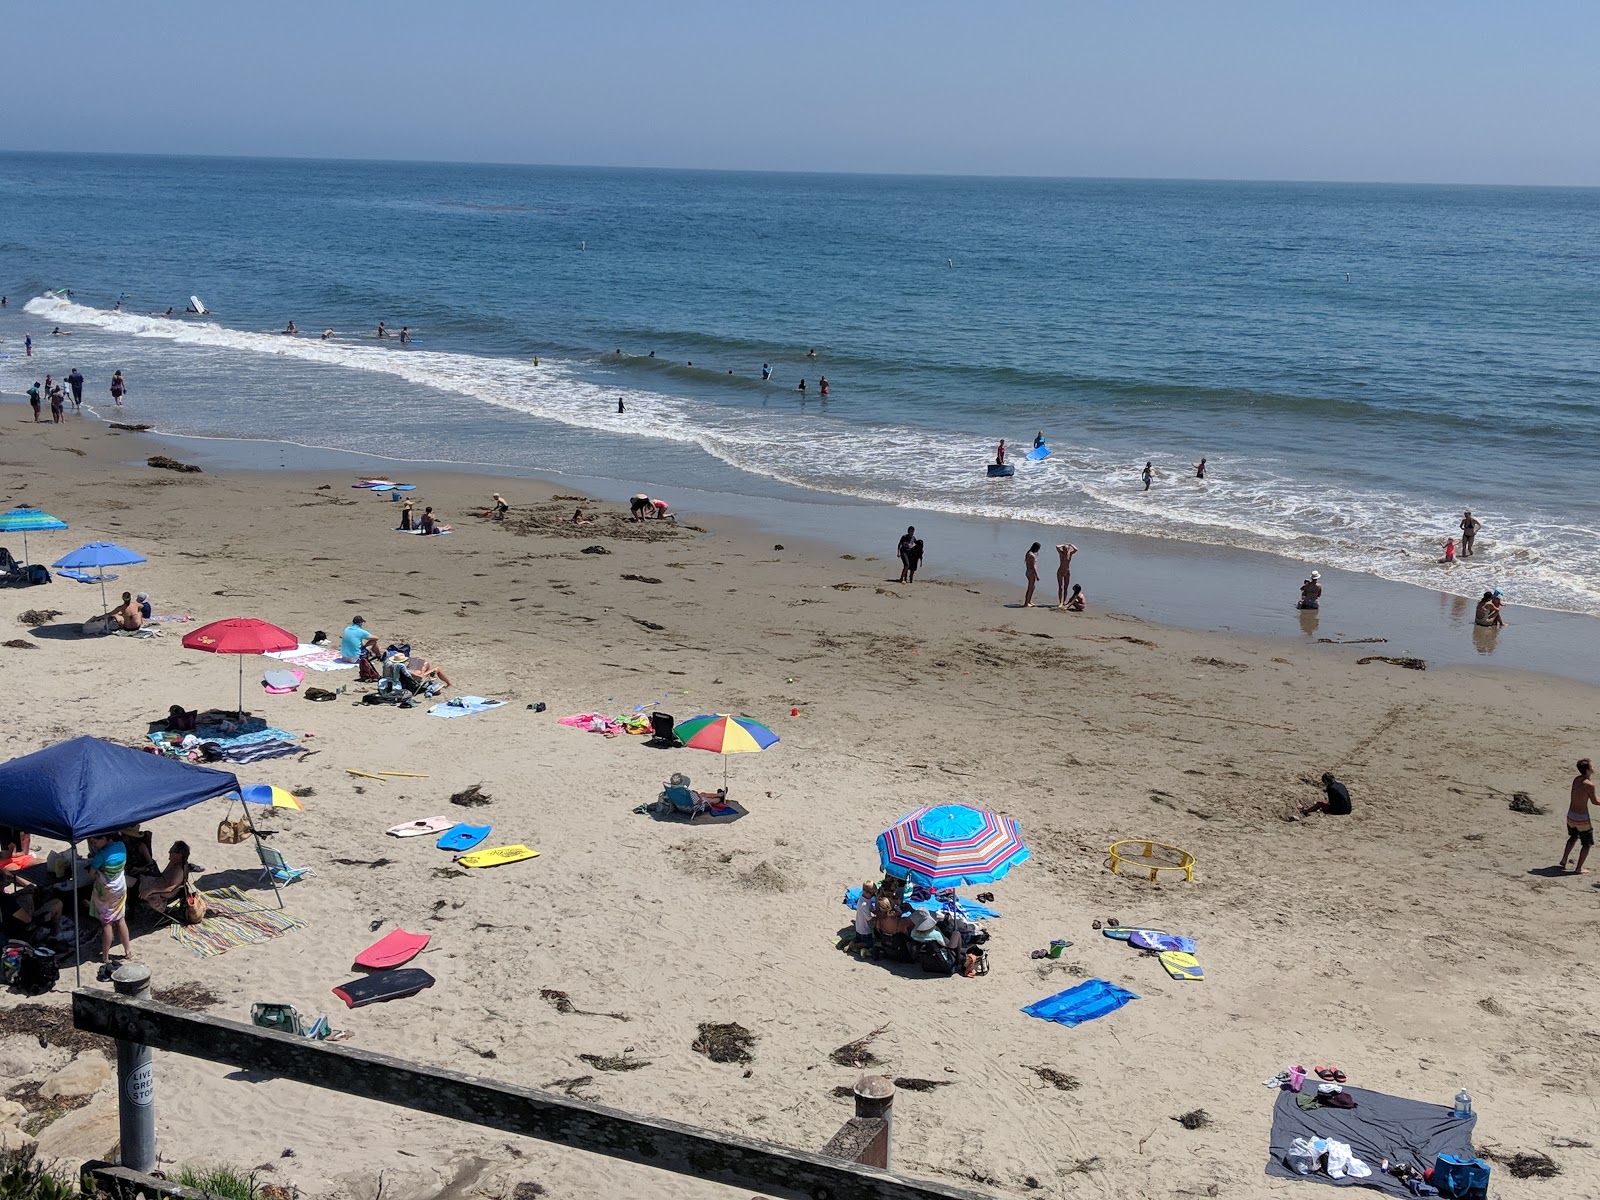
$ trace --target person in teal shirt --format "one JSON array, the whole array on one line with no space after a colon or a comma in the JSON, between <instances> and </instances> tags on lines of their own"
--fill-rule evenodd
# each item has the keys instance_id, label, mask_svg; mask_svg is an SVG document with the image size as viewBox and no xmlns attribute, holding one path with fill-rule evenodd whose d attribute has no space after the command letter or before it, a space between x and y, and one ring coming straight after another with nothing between
<instances>
[{"instance_id":1,"label":"person in teal shirt","mask_svg":"<svg viewBox=\"0 0 1600 1200\"><path fill-rule=\"evenodd\" d=\"M97 978L102 982L111 978L110 952L114 936L120 940L125 959L131 959L131 944L125 917L126 901L126 883L125 870L127 855L124 844L106 835L89 838L90 855L89 866L94 875L91 905L102 929L101 965Z\"/></svg>"},{"instance_id":2,"label":"person in teal shirt","mask_svg":"<svg viewBox=\"0 0 1600 1200\"><path fill-rule=\"evenodd\" d=\"M349 661L357 661L368 644L376 651L376 640L373 634L364 627L364 618L357 616L352 624L343 631L340 646L340 658Z\"/></svg>"}]
</instances>

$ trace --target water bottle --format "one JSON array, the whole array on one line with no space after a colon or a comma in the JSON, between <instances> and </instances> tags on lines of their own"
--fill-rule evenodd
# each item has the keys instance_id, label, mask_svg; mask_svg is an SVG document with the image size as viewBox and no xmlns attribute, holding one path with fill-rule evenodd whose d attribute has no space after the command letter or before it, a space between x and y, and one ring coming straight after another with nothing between
<instances>
[{"instance_id":1,"label":"water bottle","mask_svg":"<svg viewBox=\"0 0 1600 1200\"><path fill-rule=\"evenodd\" d=\"M1469 1093L1463 1088L1456 1094L1452 1116L1458 1118L1466 1118L1472 1116L1472 1099Z\"/></svg>"}]
</instances>

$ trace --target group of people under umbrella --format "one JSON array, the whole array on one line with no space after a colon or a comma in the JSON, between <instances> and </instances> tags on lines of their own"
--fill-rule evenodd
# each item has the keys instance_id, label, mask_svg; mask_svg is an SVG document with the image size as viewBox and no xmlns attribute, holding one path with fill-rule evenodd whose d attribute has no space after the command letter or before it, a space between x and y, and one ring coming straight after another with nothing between
<instances>
[{"instance_id":1,"label":"group of people under umbrella","mask_svg":"<svg viewBox=\"0 0 1600 1200\"><path fill-rule=\"evenodd\" d=\"M846 897L855 910L852 934L845 948L878 961L914 963L930 974L975 976L987 973L986 932L977 922L998 913L983 904L993 896L983 892L972 900L956 895L956 887L996 882L1030 855L1014 818L961 805L921 807L901 818L877 838L883 877L852 890Z\"/></svg>"}]
</instances>

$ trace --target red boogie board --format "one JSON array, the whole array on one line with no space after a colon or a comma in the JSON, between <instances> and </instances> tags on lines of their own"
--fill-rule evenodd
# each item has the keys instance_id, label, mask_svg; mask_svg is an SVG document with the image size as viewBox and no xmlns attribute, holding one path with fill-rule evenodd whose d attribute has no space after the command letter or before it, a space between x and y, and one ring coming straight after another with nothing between
<instances>
[{"instance_id":1,"label":"red boogie board","mask_svg":"<svg viewBox=\"0 0 1600 1200\"><path fill-rule=\"evenodd\" d=\"M384 970L396 967L410 960L429 944L432 935L412 933L397 929L362 951L354 960L354 967L376 970Z\"/></svg>"}]
</instances>

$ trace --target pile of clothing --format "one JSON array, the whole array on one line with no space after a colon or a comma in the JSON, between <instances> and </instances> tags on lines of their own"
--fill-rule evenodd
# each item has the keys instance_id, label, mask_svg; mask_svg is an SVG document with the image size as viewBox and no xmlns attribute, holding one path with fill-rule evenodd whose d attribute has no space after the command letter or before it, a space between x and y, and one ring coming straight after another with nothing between
<instances>
[{"instance_id":1,"label":"pile of clothing","mask_svg":"<svg viewBox=\"0 0 1600 1200\"><path fill-rule=\"evenodd\" d=\"M1287 1158L1289 1167L1300 1175L1311 1175L1323 1170L1332 1179L1367 1178L1373 1173L1371 1167L1355 1156L1349 1144L1328 1138L1296 1138L1291 1145Z\"/></svg>"}]
</instances>

